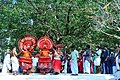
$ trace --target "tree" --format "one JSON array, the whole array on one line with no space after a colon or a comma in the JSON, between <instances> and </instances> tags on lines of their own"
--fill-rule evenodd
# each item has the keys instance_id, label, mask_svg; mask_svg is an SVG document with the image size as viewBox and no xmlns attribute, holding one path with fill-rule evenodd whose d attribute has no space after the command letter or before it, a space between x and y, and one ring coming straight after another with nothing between
<instances>
[{"instance_id":1,"label":"tree","mask_svg":"<svg viewBox=\"0 0 120 80\"><path fill-rule=\"evenodd\" d=\"M77 46L84 47L86 43L87 44L91 44L93 47L97 45L109 44L110 46L114 45L112 44L119 41L119 23L120 19L119 12L119 0L98 0L100 1L92 0L61 0L20 0L15 4L8 0L7 2L0 2L1 7L0 14L0 36L2 40L6 41L6 38L11 38L10 46L11 45L16 45L17 47L18 40L22 37L27 34L35 35L38 39L39 38L45 35L52 37L54 42L57 43L57 39L60 38L61 42L65 44L69 48L72 44L76 44ZM6 43L5 42L4 46L8 47L10 45L6 45ZM108 35L112 35L110 34L111 32L113 37L112 37ZM117 36L117 38L113 38L116 36Z\"/></svg>"}]
</instances>

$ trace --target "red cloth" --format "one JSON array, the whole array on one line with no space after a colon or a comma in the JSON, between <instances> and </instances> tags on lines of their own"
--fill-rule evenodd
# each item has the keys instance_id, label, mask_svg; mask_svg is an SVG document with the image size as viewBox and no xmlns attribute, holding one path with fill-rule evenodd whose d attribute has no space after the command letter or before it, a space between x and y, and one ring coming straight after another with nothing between
<instances>
[{"instance_id":1,"label":"red cloth","mask_svg":"<svg viewBox=\"0 0 120 80\"><path fill-rule=\"evenodd\" d=\"M22 63L22 62L32 64L32 58L20 57L19 62Z\"/></svg>"},{"instance_id":2,"label":"red cloth","mask_svg":"<svg viewBox=\"0 0 120 80\"><path fill-rule=\"evenodd\" d=\"M79 72L83 72L83 61L79 61L78 64L78 70Z\"/></svg>"},{"instance_id":3,"label":"red cloth","mask_svg":"<svg viewBox=\"0 0 120 80\"><path fill-rule=\"evenodd\" d=\"M40 57L39 60L40 64L42 62L51 62L51 58L49 57Z\"/></svg>"},{"instance_id":4,"label":"red cloth","mask_svg":"<svg viewBox=\"0 0 120 80\"><path fill-rule=\"evenodd\" d=\"M32 64L24 63L26 62L21 62L20 64L23 72L27 72L31 70L32 68Z\"/></svg>"},{"instance_id":5,"label":"red cloth","mask_svg":"<svg viewBox=\"0 0 120 80\"><path fill-rule=\"evenodd\" d=\"M80 59L78 62L78 71L81 73L83 73L83 56L81 55L79 55L79 59Z\"/></svg>"},{"instance_id":6,"label":"red cloth","mask_svg":"<svg viewBox=\"0 0 120 80\"><path fill-rule=\"evenodd\" d=\"M50 57L40 57L38 65L38 68L40 68L40 71L41 73L48 72L52 69L51 62L51 61Z\"/></svg>"},{"instance_id":7,"label":"red cloth","mask_svg":"<svg viewBox=\"0 0 120 80\"><path fill-rule=\"evenodd\" d=\"M54 66L53 64L54 71L60 73L61 67L62 69L62 64L61 60L54 60Z\"/></svg>"}]
</instances>

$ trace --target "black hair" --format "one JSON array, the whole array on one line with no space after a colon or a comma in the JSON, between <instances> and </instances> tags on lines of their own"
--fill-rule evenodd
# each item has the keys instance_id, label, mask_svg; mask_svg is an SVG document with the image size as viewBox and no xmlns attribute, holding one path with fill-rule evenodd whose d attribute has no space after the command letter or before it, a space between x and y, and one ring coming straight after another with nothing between
<instances>
[{"instance_id":1,"label":"black hair","mask_svg":"<svg viewBox=\"0 0 120 80\"><path fill-rule=\"evenodd\" d=\"M72 45L71 48L74 49L76 48L75 45Z\"/></svg>"},{"instance_id":2,"label":"black hair","mask_svg":"<svg viewBox=\"0 0 120 80\"><path fill-rule=\"evenodd\" d=\"M101 47L100 46L96 46L96 48L100 49Z\"/></svg>"},{"instance_id":3,"label":"black hair","mask_svg":"<svg viewBox=\"0 0 120 80\"><path fill-rule=\"evenodd\" d=\"M54 45L53 48L54 49L56 50L56 47Z\"/></svg>"},{"instance_id":4,"label":"black hair","mask_svg":"<svg viewBox=\"0 0 120 80\"><path fill-rule=\"evenodd\" d=\"M87 45L86 48L89 49L90 49L90 45Z\"/></svg>"},{"instance_id":5,"label":"black hair","mask_svg":"<svg viewBox=\"0 0 120 80\"><path fill-rule=\"evenodd\" d=\"M16 47L11 45L10 48L10 50L12 50Z\"/></svg>"}]
</instances>

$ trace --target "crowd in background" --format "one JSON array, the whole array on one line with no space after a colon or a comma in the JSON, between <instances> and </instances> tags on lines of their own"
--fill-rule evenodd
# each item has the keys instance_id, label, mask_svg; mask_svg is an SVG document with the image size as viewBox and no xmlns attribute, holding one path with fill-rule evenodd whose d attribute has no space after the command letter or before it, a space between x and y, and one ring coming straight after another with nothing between
<instances>
[{"instance_id":1,"label":"crowd in background","mask_svg":"<svg viewBox=\"0 0 120 80\"><path fill-rule=\"evenodd\" d=\"M54 62L53 65L55 65L54 70L55 71L56 69L58 73L56 74L62 73L66 74L67 73L71 73L73 75L78 75L78 73L91 74L111 74L115 73L115 72L120 70L120 47L117 43L114 50L109 50L111 49L107 46L102 47L98 46L97 45L95 50L91 50L91 49L90 45L87 45L84 49L78 48L74 47L76 46L71 46L71 51L68 53L65 51L59 54L55 53L54 55L58 57L54 58ZM5 55L2 67L2 73L9 72L12 70L13 74L21 73L22 71L20 67L19 66L18 58L17 57L18 55L15 48L12 48L12 50L9 50L8 48L6 56ZM32 56L33 63L32 72L39 72L38 63L39 57L34 55L35 56ZM55 63L59 63L59 65L57 64ZM51 72L53 72L52 70Z\"/></svg>"},{"instance_id":2,"label":"crowd in background","mask_svg":"<svg viewBox=\"0 0 120 80\"><path fill-rule=\"evenodd\" d=\"M87 45L85 49L83 50L78 50L79 54L77 58L76 58L77 60L77 64L79 65L75 67L77 69L78 66L78 74L79 73L94 74L98 73L105 74L111 74L115 73L115 72L120 70L120 48L118 47L120 47L117 43L115 46L115 49L113 50L111 50L107 47L109 46L104 46L103 48L99 46L96 46L96 50L94 51L90 49L90 45ZM73 65L71 63L72 59L69 60L68 58L68 62L67 65L68 63L67 73L68 72L70 72L74 69L71 67L69 67ZM70 69L68 69L68 68L72 68Z\"/></svg>"}]
</instances>

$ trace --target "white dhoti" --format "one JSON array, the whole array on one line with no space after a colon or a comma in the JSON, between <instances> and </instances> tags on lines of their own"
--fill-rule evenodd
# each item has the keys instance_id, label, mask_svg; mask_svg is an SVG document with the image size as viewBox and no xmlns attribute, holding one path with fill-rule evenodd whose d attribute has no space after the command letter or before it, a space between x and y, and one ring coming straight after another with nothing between
<instances>
[{"instance_id":1,"label":"white dhoti","mask_svg":"<svg viewBox=\"0 0 120 80\"><path fill-rule=\"evenodd\" d=\"M117 70L116 66L114 66L112 67L113 71L113 75Z\"/></svg>"},{"instance_id":2,"label":"white dhoti","mask_svg":"<svg viewBox=\"0 0 120 80\"><path fill-rule=\"evenodd\" d=\"M14 71L18 71L19 67L19 65L17 57L11 57L12 65L12 70Z\"/></svg>"},{"instance_id":3,"label":"white dhoti","mask_svg":"<svg viewBox=\"0 0 120 80\"><path fill-rule=\"evenodd\" d=\"M32 72L35 72L36 70L37 65L38 61L38 59L39 58L35 57L36 58L32 57L32 63L33 61L32 66Z\"/></svg>"},{"instance_id":4,"label":"white dhoti","mask_svg":"<svg viewBox=\"0 0 120 80\"><path fill-rule=\"evenodd\" d=\"M2 69L2 73L7 73L7 70L11 70L11 67L10 62L4 62Z\"/></svg>"},{"instance_id":5,"label":"white dhoti","mask_svg":"<svg viewBox=\"0 0 120 80\"><path fill-rule=\"evenodd\" d=\"M90 62L87 60L85 60L83 64L84 72L85 73L89 73L90 75Z\"/></svg>"},{"instance_id":6,"label":"white dhoti","mask_svg":"<svg viewBox=\"0 0 120 80\"><path fill-rule=\"evenodd\" d=\"M2 73L7 73L7 70L11 70L10 59L10 54L7 54L5 57L2 69Z\"/></svg>"},{"instance_id":7,"label":"white dhoti","mask_svg":"<svg viewBox=\"0 0 120 80\"><path fill-rule=\"evenodd\" d=\"M72 74L78 74L78 65L77 61L78 55L78 51L77 50L73 50L75 51L71 52L71 68Z\"/></svg>"},{"instance_id":8,"label":"white dhoti","mask_svg":"<svg viewBox=\"0 0 120 80\"><path fill-rule=\"evenodd\" d=\"M116 66L117 70L120 70L120 67L118 61L118 55L116 58Z\"/></svg>"},{"instance_id":9,"label":"white dhoti","mask_svg":"<svg viewBox=\"0 0 120 80\"><path fill-rule=\"evenodd\" d=\"M78 67L77 60L73 60L72 62L71 60L71 68L72 74L78 74Z\"/></svg>"},{"instance_id":10,"label":"white dhoti","mask_svg":"<svg viewBox=\"0 0 120 80\"><path fill-rule=\"evenodd\" d=\"M100 66L101 59L99 58L101 57L97 57L94 61L94 65L96 66Z\"/></svg>"},{"instance_id":11,"label":"white dhoti","mask_svg":"<svg viewBox=\"0 0 120 80\"><path fill-rule=\"evenodd\" d=\"M64 68L64 72L66 75L67 71L67 65L68 61L66 60Z\"/></svg>"}]
</instances>

